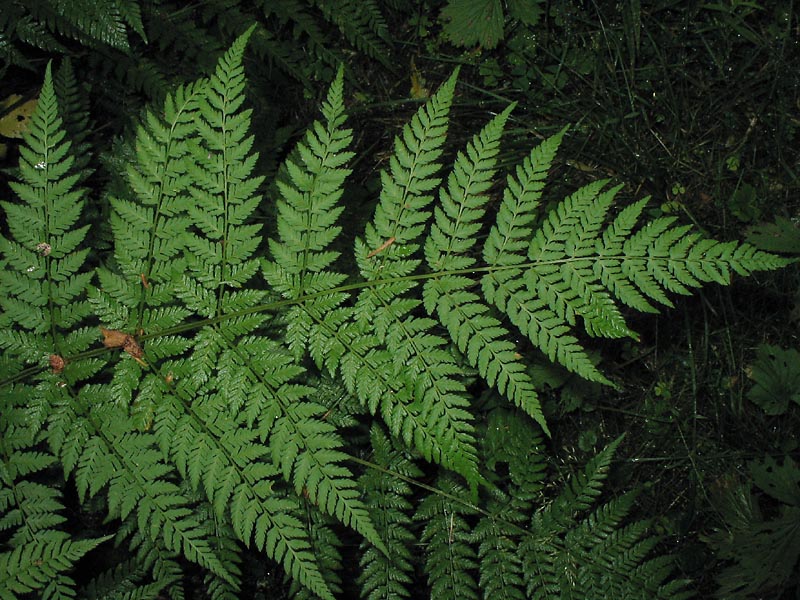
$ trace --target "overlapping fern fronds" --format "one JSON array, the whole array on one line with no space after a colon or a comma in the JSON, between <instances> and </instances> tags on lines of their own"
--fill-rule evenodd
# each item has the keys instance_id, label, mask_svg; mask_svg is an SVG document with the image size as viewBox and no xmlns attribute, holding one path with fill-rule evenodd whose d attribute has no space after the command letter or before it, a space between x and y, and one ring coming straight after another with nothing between
<instances>
[{"instance_id":1,"label":"overlapping fern fronds","mask_svg":"<svg viewBox=\"0 0 800 600\"><path fill-rule=\"evenodd\" d=\"M253 216L264 200L245 95L243 57L252 27L221 57L212 76L179 87L145 116L135 135L135 154L109 201L113 254L91 253L83 215L85 163L76 162L61 123L80 130L86 120L61 117L49 73L21 156L20 181L12 186L21 202L3 202L10 234L0 240L2 376L3 505L9 529L0 557L17 572L47 564L32 580L70 586L63 572L95 543L73 541L59 532L59 487L33 487L25 476L57 462L74 483L79 502L102 507L108 527L118 525L117 549L132 548L136 559L111 565L85 588L89 595L132 585L152 596L166 589L181 594L180 564L187 559L203 570L211 597L230 598L242 588L241 547L251 547L282 566L299 595L330 599L344 589L342 527L362 537L362 594L409 596L415 572L426 572L433 597L564 597L602 588L610 598L682 597L683 582L669 583L667 560L648 558L653 544L641 524L624 524L632 495L595 506L614 446L602 452L550 503L540 504L544 461L529 448L548 431L533 379L514 336L519 331L552 360L590 381L608 382L588 357L582 336L631 337L622 306L647 311L706 282L727 283L731 274L781 267L786 261L747 245L709 240L666 217L639 224L645 200L612 212L617 189L599 181L575 191L540 219L537 209L562 132L544 142L510 175L498 205L495 199L496 159L511 106L492 119L446 167L444 152L458 73L447 80L397 135L374 212L361 237L342 229L353 134L345 125L345 96L341 69L322 106L322 114L286 161L278 177L274 227L266 233ZM474 405L470 384L478 378L499 396L488 424L507 435L487 433L487 421ZM439 488L417 501L407 483L421 474L421 460L430 462ZM347 437L369 423L372 464ZM356 273L347 268L341 249L353 243ZM74 78L64 75L62 98L74 98ZM334 381L339 399L326 400L325 381ZM421 558L409 550L417 540L425 550ZM18 524L19 511L29 511L25 527ZM67 557L50 566L55 549ZM376 470L356 474L354 463ZM16 485L15 508L6 489Z\"/></svg>"}]
</instances>

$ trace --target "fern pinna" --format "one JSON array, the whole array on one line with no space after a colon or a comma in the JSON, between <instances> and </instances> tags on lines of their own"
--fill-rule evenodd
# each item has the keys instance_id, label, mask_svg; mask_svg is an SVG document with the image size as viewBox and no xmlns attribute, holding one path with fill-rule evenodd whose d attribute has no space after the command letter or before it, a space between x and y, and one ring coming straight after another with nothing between
<instances>
[{"instance_id":1,"label":"fern pinna","mask_svg":"<svg viewBox=\"0 0 800 600\"><path fill-rule=\"evenodd\" d=\"M275 183L274 224L265 232L253 215L264 202L245 95L243 56L252 28L233 44L210 77L179 87L142 119L123 181L107 197L114 252L90 251L84 218L86 161L76 161L61 120L78 129L86 123L68 67L54 81L48 70L12 189L21 202L2 202L8 224L0 243L0 343L2 347L1 596L12 598L36 589L44 596L106 597L135 589L141 597L183 597L183 568L200 570L212 598L235 598L246 582L242 559L245 546L281 564L297 597L333 598L357 582L364 598L411 597L418 573L426 573L432 597L587 598L602 588L604 598L685 598L685 582L671 579L668 557L649 557L655 541L644 523L625 523L632 494L595 506L616 442L598 455L552 502L546 502L543 438L549 432L532 377L511 331L520 331L549 358L588 380L609 383L584 350L579 327L591 336L633 336L619 304L645 311L706 282L727 283L730 273L779 268L787 261L742 244L705 239L666 216L637 226L646 201L611 211L617 189L599 181L577 190L540 219L538 205L563 131L540 144L508 177L499 205L490 201L502 131L513 106L494 117L445 170L443 154L457 74L447 80L397 136L373 217L353 241L356 274L348 272L340 252L350 240L340 225L353 138L346 121L341 69L322 105L322 113L287 159ZM103 513L108 524L77 540L64 529L62 486L46 473L56 463L73 483L81 510ZM111 530L115 542L95 577L77 584L68 573L80 556L107 540ZM477 375L499 394L491 410L475 407L467 384ZM343 526L361 536L358 582L341 577L346 554L354 552ZM419 483L422 459L437 471L436 488Z\"/></svg>"}]
</instances>

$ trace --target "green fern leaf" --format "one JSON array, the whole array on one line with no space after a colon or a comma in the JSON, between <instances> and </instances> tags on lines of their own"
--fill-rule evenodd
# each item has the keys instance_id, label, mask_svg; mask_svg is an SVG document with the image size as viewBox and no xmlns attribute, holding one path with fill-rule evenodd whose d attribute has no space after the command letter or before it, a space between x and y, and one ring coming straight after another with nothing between
<instances>
[{"instance_id":1,"label":"green fern leaf","mask_svg":"<svg viewBox=\"0 0 800 600\"><path fill-rule=\"evenodd\" d=\"M361 572L359 576L362 597L371 600L388 597L407 598L413 594L410 587L413 582L413 557L409 546L415 539L410 530L411 519L408 513L412 507L408 498L411 494L411 487L395 473L407 478L418 478L423 474L406 455L397 450L377 425L373 425L370 434L374 462L384 470L370 469L360 479L360 486L365 492L371 515L387 550L386 554L366 543L362 543Z\"/></svg>"},{"instance_id":2,"label":"green fern leaf","mask_svg":"<svg viewBox=\"0 0 800 600\"><path fill-rule=\"evenodd\" d=\"M35 542L20 546L9 552L0 553L0 592L4 598L15 599L33 591L42 589L61 573L71 568L85 554L110 537L86 540L69 540L67 534L50 531L48 535L43 535Z\"/></svg>"},{"instance_id":3,"label":"green fern leaf","mask_svg":"<svg viewBox=\"0 0 800 600\"><path fill-rule=\"evenodd\" d=\"M459 378L462 373L451 354L442 349L446 341L434 332L435 322L411 314L420 301L407 296L418 284L405 278L422 264L414 255L419 251L433 196L429 193L440 182L436 175L441 166L437 162L445 137L457 72L416 113L395 141L389 171L382 173L382 191L373 221L367 225L365 240L356 239L356 261L365 280L375 282L361 292L356 302L355 317L357 327L349 354L343 357L343 374L347 383L372 412L380 411L392 434L415 446L427 460L433 460L464 475L474 485L478 480L473 430L464 387Z\"/></svg>"},{"instance_id":4,"label":"green fern leaf","mask_svg":"<svg viewBox=\"0 0 800 600\"><path fill-rule=\"evenodd\" d=\"M511 343L504 339L508 332L490 312L479 296L467 290L473 281L461 275L443 274L426 282L423 293L426 308L430 314L436 313L449 332L452 339L490 385L495 386L536 420L546 431L546 426L534 387ZM493 119L469 144L465 153L459 153L445 190L440 190L440 206L436 206L435 221L425 245L425 255L429 267L436 272L460 271L473 266L477 260L468 255L475 243L487 197L483 194L491 184L501 133L513 105Z\"/></svg>"},{"instance_id":5,"label":"green fern leaf","mask_svg":"<svg viewBox=\"0 0 800 600\"><path fill-rule=\"evenodd\" d=\"M544 181L566 130L563 130L532 150L530 154L516 170L515 176L509 176L500 209L484 246L483 255L488 266L497 267L482 278L482 287L485 298L506 314L511 322L521 331L552 361L557 361L568 369L592 381L607 382L606 378L599 372L576 338L569 334L570 328L566 321L557 315L542 298L530 292L521 277L523 270L511 267L527 262L526 252L533 233L533 225L544 186Z\"/></svg>"},{"instance_id":6,"label":"green fern leaf","mask_svg":"<svg viewBox=\"0 0 800 600\"><path fill-rule=\"evenodd\" d=\"M155 598L166 588L171 585L179 582L182 575L180 568L171 571L158 561L152 570L155 581L149 583L145 582L149 570L140 553L133 558L122 562L95 576L81 591L81 596L90 600L101 600L102 598L123 597L127 594L130 597Z\"/></svg>"},{"instance_id":7,"label":"green fern leaf","mask_svg":"<svg viewBox=\"0 0 800 600\"><path fill-rule=\"evenodd\" d=\"M88 165L91 158L91 150L87 140L89 129L89 95L82 89L75 76L71 61L66 58L55 75L53 84L59 107L59 113L62 117L64 128L71 141L70 152L75 158L73 169L81 172L81 181L89 175Z\"/></svg>"},{"instance_id":8,"label":"green fern leaf","mask_svg":"<svg viewBox=\"0 0 800 600\"><path fill-rule=\"evenodd\" d=\"M294 298L313 297L290 310L287 343L296 353L309 344L309 339L328 337L326 329L331 326L330 314L346 296L340 293L327 297L321 294L340 283L345 277L327 269L339 255L326 249L342 229L334 225L342 209L336 205L341 195L341 189L349 170L341 168L353 154L345 151L352 138L350 131L342 128L344 121L342 88L343 72L341 68L322 107L326 125L316 122L296 151L302 167L290 159L285 165L289 181L279 185L284 199L279 205L278 231L282 239L271 241L270 248L276 262L267 261L264 265L265 278L284 296ZM341 520L380 545L380 541L352 482L349 471L339 464L348 457L338 449L342 444L333 427L322 420L326 408L311 402L288 404L282 401L281 414L262 434L269 434L274 463L281 465L285 478L294 480L296 492L305 491L322 510ZM317 351L317 346L310 344L311 355L319 364L330 359Z\"/></svg>"},{"instance_id":9,"label":"green fern leaf","mask_svg":"<svg viewBox=\"0 0 800 600\"><path fill-rule=\"evenodd\" d=\"M425 498L420 505L414 518L427 522L419 540L425 545L427 553L425 567L431 589L431 597L439 599L477 599L477 584L472 575L472 571L476 568L476 555L470 544L470 532L466 517L470 516L474 512L460 503L454 502L450 499L464 497L467 492L465 488L450 479L440 478L437 487L448 495L433 494Z\"/></svg>"},{"instance_id":10,"label":"green fern leaf","mask_svg":"<svg viewBox=\"0 0 800 600\"><path fill-rule=\"evenodd\" d=\"M3 312L0 320L5 340L0 342L5 347L13 346L24 352L26 360L46 358L51 353L60 354L65 333L89 315L90 309L82 297L92 273L81 272L89 251L78 247L87 235L88 226L77 226L84 203L84 191L75 186L82 173L72 171L74 159L70 154L70 143L65 141L49 64L40 98L21 147L20 173L22 182L11 182L11 187L24 204L1 203L5 210L12 239L0 238L0 250L9 268L0 270L0 282L8 292L0 301ZM14 321L26 330L15 336L7 336Z\"/></svg>"},{"instance_id":11,"label":"green fern leaf","mask_svg":"<svg viewBox=\"0 0 800 600\"><path fill-rule=\"evenodd\" d=\"M330 2L324 2L317 0L311 0L313 4L321 11L327 20L335 24L353 46L370 57L379 60L384 66L391 67L386 42L388 37L386 25L382 15L376 3L372 0L356 3L337 0Z\"/></svg>"},{"instance_id":12,"label":"green fern leaf","mask_svg":"<svg viewBox=\"0 0 800 600\"><path fill-rule=\"evenodd\" d=\"M596 248L596 240L606 214L619 187L600 193L605 181L597 181L582 188L559 204L549 215L535 235L528 252L529 258L537 263L528 273L527 284L532 293L547 299L552 310L571 325L575 324L577 315L583 317L585 328L590 335L609 337L635 336L628 328L609 294L596 279L593 270L593 258Z\"/></svg>"},{"instance_id":13,"label":"green fern leaf","mask_svg":"<svg viewBox=\"0 0 800 600\"><path fill-rule=\"evenodd\" d=\"M54 0L52 4L53 14L47 16L51 24L51 28L59 30L69 36L89 44L100 42L123 51L130 51L125 24L121 14L118 0L102 0L98 2L83 0L74 1ZM132 14L130 8L125 11L128 16Z\"/></svg>"},{"instance_id":14,"label":"green fern leaf","mask_svg":"<svg viewBox=\"0 0 800 600\"><path fill-rule=\"evenodd\" d=\"M481 519L474 531L475 542L479 542L478 563L480 574L479 584L485 598L492 598L512 600L521 600L525 599L523 580L522 563L515 540L519 525L523 518L523 512L507 497L498 491L494 493L488 504L490 515Z\"/></svg>"},{"instance_id":15,"label":"green fern leaf","mask_svg":"<svg viewBox=\"0 0 800 600\"><path fill-rule=\"evenodd\" d=\"M165 314L151 311L174 304L174 292L170 283L185 270L180 255L186 244L188 219L180 214L186 210L187 199L185 193L191 177L185 172L188 150L186 139L193 130L198 100L205 88L205 82L180 88L165 101L165 122L149 112L146 126L139 129L137 137L137 165L129 166L128 175L133 199L113 198L111 224L115 239L115 255L118 272L102 269L98 272L101 288L92 291L91 300L100 318L111 328L132 333L151 330L150 317ZM158 325L162 327L178 324L189 312L173 307L166 322L160 318Z\"/></svg>"},{"instance_id":16,"label":"green fern leaf","mask_svg":"<svg viewBox=\"0 0 800 600\"><path fill-rule=\"evenodd\" d=\"M335 521L307 504L305 521L308 536L311 541L313 553L316 559L322 574L330 590L339 597L342 593L342 580L340 574L342 567L342 556L341 551L342 541L333 527ZM312 600L317 598L318 596L305 587L301 587L294 581L290 593L299 600Z\"/></svg>"},{"instance_id":17,"label":"green fern leaf","mask_svg":"<svg viewBox=\"0 0 800 600\"><path fill-rule=\"evenodd\" d=\"M233 43L208 79L180 87L135 131L136 152L109 198L113 257L94 249L99 269L88 268L84 204L86 107L68 65L53 82L48 68L40 103L21 152L20 181L11 185L21 202L2 202L8 224L0 241L0 381L0 528L6 537L0 561L14 572L10 594L39 592L45 597L74 597L73 558L50 565L51 544L76 544L62 531L61 483L47 479L52 464L59 463L86 507L106 506L108 527L118 521L117 541L136 556L89 583L85 595L126 594L136 598L183 594L181 561L200 566L206 591L213 598L236 598L242 580L242 542L282 565L297 597L331 599L344 592L340 524L352 528L361 538L361 595L410 597L414 571L424 565L433 597L585 598L601 592L611 598L686 597L686 582L671 579L671 557L651 557L658 540L648 534L648 522L625 523L635 495L622 495L597 505L617 439L568 482L552 503L545 502L545 464L540 447L546 427L533 380L510 329L515 326L546 356L585 378L609 384L582 346L579 326L592 337L635 337L623 319L622 305L646 312L707 282L728 283L732 276L783 266L787 261L744 244L707 239L668 217L639 224L646 200L615 208L619 188L597 182L576 190L542 218L536 213L563 131L537 147L509 177L493 223L486 223L502 132L513 106L496 116L458 154L442 185L441 159L455 91L456 73L421 107L396 138L373 219L354 243L355 280L341 255L343 206L353 135L346 127L342 69L338 71L317 121L284 163L276 180L275 226L265 259L256 211L264 207L245 89L243 58L248 39L265 55L273 37L254 25ZM137 2L100 21L93 16L46 16L66 35L102 37L111 22L143 31ZM413 519L422 524L420 561L413 554L410 479L422 476L408 451L453 472L436 474L441 489L427 488ZM324 37L302 2L282 0L264 11L282 17L303 35ZM326 20L349 14L357 36L384 30L372 1L359 9L325 5ZM345 432L360 432L368 422L375 465L356 480ZM469 390L476 374L514 405L491 393L475 409ZM235 7L219 21L242 30L249 14ZM480 509L462 502L468 488L476 501L478 484L485 488ZM92 315L102 322L106 349L89 350L98 341ZM202 15L221 16L220 5L208 5ZM392 440L372 417L383 419Z\"/></svg>"},{"instance_id":18,"label":"green fern leaf","mask_svg":"<svg viewBox=\"0 0 800 600\"><path fill-rule=\"evenodd\" d=\"M203 473L205 490L220 515L232 496L232 519L236 533L246 542L255 534L256 545L283 563L294 578L324 598L332 595L318 570L299 522L286 513L288 503L247 493L243 487L248 480L260 486L270 485L274 470L264 465L249 474L230 462L230 456L249 456L255 461L263 453L253 442L256 435L268 440L273 463L294 486L298 495L305 493L325 511L368 537L377 539L366 510L358 498L349 471L340 465L347 456L337 449L343 445L334 428L322 421L323 407L302 401L309 389L289 382L303 370L296 367L272 369L269 364L287 365L271 342L248 335L265 320L263 314L252 317L205 327L196 335L188 365L188 394L210 394L200 402L190 396L176 407L171 427L164 428L164 447L175 444L167 439L176 434L182 437L174 460L196 488ZM187 209L196 228L187 241L187 274L179 282L178 295L193 312L209 317L249 309L260 301L264 292L243 288L256 272L256 261L251 257L260 241L257 227L245 224L259 200L254 194L262 179L249 177L257 158L249 152L253 140L245 137L249 127L250 110L239 110L244 99L242 57L251 30L239 38L221 60L199 104L198 142L190 144L193 203ZM236 430L241 408L246 408L247 421L254 429ZM255 383L255 388L237 388L237 381ZM194 419L178 416L189 409ZM214 434L210 437L204 434L202 423ZM341 150L340 138L334 141L334 150ZM309 236L311 246L316 243L313 235Z\"/></svg>"},{"instance_id":19,"label":"green fern leaf","mask_svg":"<svg viewBox=\"0 0 800 600\"><path fill-rule=\"evenodd\" d=\"M546 520L550 520L555 527L562 527L573 522L577 514L590 508L594 501L600 493L602 484L606 477L614 452L624 437L619 437L591 459L587 464L583 473L576 474L571 480L551 506L546 515Z\"/></svg>"}]
</instances>

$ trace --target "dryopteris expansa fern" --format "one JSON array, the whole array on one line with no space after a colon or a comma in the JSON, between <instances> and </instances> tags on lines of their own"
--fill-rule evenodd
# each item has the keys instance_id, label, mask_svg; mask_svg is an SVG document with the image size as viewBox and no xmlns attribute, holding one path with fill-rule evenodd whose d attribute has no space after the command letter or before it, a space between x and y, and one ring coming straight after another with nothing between
<instances>
[{"instance_id":1,"label":"dryopteris expansa fern","mask_svg":"<svg viewBox=\"0 0 800 600\"><path fill-rule=\"evenodd\" d=\"M652 546L641 525L619 528L631 501L626 496L592 511L613 447L598 456L553 505L534 513L541 472L510 465L519 455L478 447L477 421L465 381L475 372L522 411L513 416L529 442L534 421L547 431L534 383L509 333L513 326L553 360L587 379L608 383L588 358L575 330L580 322L591 336L631 336L617 302L642 310L710 280L726 284L729 273L778 268L786 261L748 246L704 239L664 217L636 228L644 200L608 217L617 189L593 183L565 198L535 227L544 178L564 132L544 141L511 175L481 249L499 143L512 106L489 121L443 173L441 161L456 83L456 73L421 107L396 139L373 218L354 245L358 277L338 269L340 224L352 133L345 126L342 73L335 79L316 123L286 162L278 181L277 219L266 257L261 257L261 226L250 222L261 199L248 110L243 110L245 79L241 61L251 29L232 45L210 78L180 87L167 97L162 110L148 112L136 135L136 156L126 173L129 188L109 199L115 252L93 268L80 221L84 195L60 123L49 74L22 156L21 182L13 187L24 204L3 203L11 236L0 239L2 254L0 336L5 408L24 411L32 429L19 448L46 441L83 500L97 498L138 556L121 576L113 566L86 589L114 588L130 576L155 591L176 584L179 555L204 568L212 597L231 597L241 587L240 543L264 552L310 593L333 599L341 553L331 527L339 522L364 536L364 594L407 593L407 576L387 577L391 569L411 575L408 537L413 534L407 488L381 489L381 479L357 478L345 463L355 461L336 422L356 422L352 414L331 416L345 406L360 406L365 420L378 414L397 444L453 472L437 478L446 489L422 500L416 511L427 552L424 562L435 597L493 592L555 598L577 579L587 586L606 586L617 597L636 597L637 590L656 590L664 597L680 597L680 584L663 584L669 571L644 557ZM372 443L377 461L415 477L418 472L372 421ZM320 376L339 379L356 402L327 405L318 400ZM106 345L127 351L112 363L90 347L96 330L87 326L96 316L106 331ZM467 488L477 500L479 487L490 490L489 512L463 502ZM492 463L509 462L510 484L498 487ZM22 383L25 364L46 368L33 385ZM25 457L7 452L9 463L25 464ZM2 555L19 566L23 552ZM14 423L2 421L4 437L14 432Z\"/></svg>"}]
</instances>

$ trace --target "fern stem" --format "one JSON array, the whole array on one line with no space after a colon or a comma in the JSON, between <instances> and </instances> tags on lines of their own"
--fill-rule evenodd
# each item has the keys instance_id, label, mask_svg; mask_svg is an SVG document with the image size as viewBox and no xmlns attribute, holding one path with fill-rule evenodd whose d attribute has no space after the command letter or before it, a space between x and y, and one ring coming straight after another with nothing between
<instances>
[{"instance_id":1,"label":"fern stem","mask_svg":"<svg viewBox=\"0 0 800 600\"><path fill-rule=\"evenodd\" d=\"M350 283L296 298L277 300L260 304L214 317L194 321L166 328L156 332L146 333L137 338L142 342L163 336L180 334L207 326L216 325L231 319L262 312L276 312L283 307L297 305L337 293L360 290L400 282L425 281L447 276L471 275L529 268L548 265L559 265L576 261L582 259L567 258L539 261L532 261L510 265L473 266L468 268L447 270ZM33 366L25 369L8 378L0 380L0 387L15 383L44 370L46 366ZM109 352L109 348L98 348L63 357L64 359L73 361L100 356ZM626 255L603 257L611 260L624 260ZM689 263L688 259L670 259L676 262ZM480 284L476 279L475 284Z\"/></svg>"}]
</instances>

